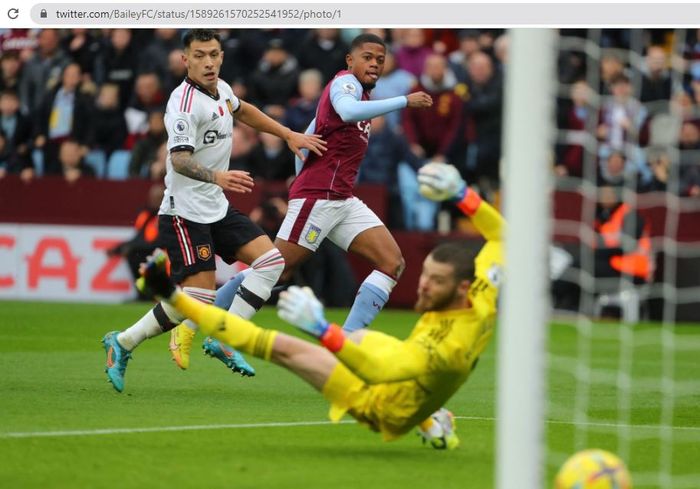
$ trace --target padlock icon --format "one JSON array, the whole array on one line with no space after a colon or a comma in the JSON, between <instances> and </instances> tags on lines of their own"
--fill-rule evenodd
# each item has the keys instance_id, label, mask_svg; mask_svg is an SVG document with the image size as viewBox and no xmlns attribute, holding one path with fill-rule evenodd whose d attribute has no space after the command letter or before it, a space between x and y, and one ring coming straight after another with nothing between
<instances>
[{"instance_id":1,"label":"padlock icon","mask_svg":"<svg viewBox=\"0 0 700 489\"><path fill-rule=\"evenodd\" d=\"M40 14L40 18L46 18L48 17L47 10L45 9L41 9Z\"/></svg>"}]
</instances>

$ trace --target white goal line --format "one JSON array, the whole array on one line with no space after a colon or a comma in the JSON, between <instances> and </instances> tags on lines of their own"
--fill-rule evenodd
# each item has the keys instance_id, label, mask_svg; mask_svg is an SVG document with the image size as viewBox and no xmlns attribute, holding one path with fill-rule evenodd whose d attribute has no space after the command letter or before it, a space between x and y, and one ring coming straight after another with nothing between
<instances>
[{"instance_id":1,"label":"white goal line","mask_svg":"<svg viewBox=\"0 0 700 489\"><path fill-rule=\"evenodd\" d=\"M353 424L355 420L346 420L339 423L328 421L269 422L263 423L251 423L229 424L169 426L155 427L95 429L89 430L72 430L25 432L10 432L0 433L0 439L37 438L83 436L111 435L168 432L195 431L233 429L267 428L286 427L320 426L338 424ZM547 424L556 424L586 426L627 427L637 429L658 429L662 426L656 425L625 425L621 424L592 422L588 423L579 423L556 420L547 420ZM495 422L496 418L490 417L466 416L455 416L456 419L471 421L482 421ZM700 432L700 427L686 426L670 426L674 430L684 430Z\"/></svg>"}]
</instances>

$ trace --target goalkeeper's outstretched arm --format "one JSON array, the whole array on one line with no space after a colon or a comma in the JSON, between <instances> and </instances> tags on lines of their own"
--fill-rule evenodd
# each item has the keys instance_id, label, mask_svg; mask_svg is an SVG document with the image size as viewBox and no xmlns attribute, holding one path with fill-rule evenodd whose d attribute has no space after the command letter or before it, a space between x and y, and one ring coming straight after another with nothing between
<instances>
[{"instance_id":1,"label":"goalkeeper's outstretched arm","mask_svg":"<svg viewBox=\"0 0 700 489\"><path fill-rule=\"evenodd\" d=\"M427 198L437 201L451 201L466 215L470 217L473 223L487 241L501 241L505 222L499 212L489 204L483 201L477 193L468 187L455 167L444 163L432 162L421 167L418 173L418 181L420 185L421 194Z\"/></svg>"}]
</instances>

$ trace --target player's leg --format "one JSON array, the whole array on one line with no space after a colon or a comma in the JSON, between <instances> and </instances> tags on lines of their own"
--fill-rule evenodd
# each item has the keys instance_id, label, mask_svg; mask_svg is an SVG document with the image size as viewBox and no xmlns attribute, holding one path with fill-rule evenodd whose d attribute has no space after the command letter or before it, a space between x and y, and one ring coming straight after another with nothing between
<instances>
[{"instance_id":1,"label":"player's leg","mask_svg":"<svg viewBox=\"0 0 700 489\"><path fill-rule=\"evenodd\" d=\"M372 263L375 268L361 285L350 312L343 327L344 331L353 331L367 326L385 305L393 288L404 269L405 264L399 247L391 234L374 213L359 199L354 198L347 201L347 213L344 220L329 233L329 238L342 248L360 255Z\"/></svg>"},{"instance_id":2,"label":"player's leg","mask_svg":"<svg viewBox=\"0 0 700 489\"><path fill-rule=\"evenodd\" d=\"M159 216L159 234L161 242L169 254L171 266L171 273L174 280L182 283L185 292L206 303L211 303L214 299L214 260L208 260L206 250L211 250L211 236L207 225L193 223L176 216L164 216ZM122 332L114 331L104 336L102 340L107 356L106 372L109 380L117 391L123 391L125 370L132 351L141 343L147 339L172 330L178 324L185 318L170 305L161 301L131 326Z\"/></svg>"},{"instance_id":3,"label":"player's leg","mask_svg":"<svg viewBox=\"0 0 700 489\"><path fill-rule=\"evenodd\" d=\"M284 268L284 258L265 233L246 216L231 208L225 219L214 226L213 233L217 249L229 251L221 254L222 259L228 263L239 260L251 267L230 282L231 284L225 291L232 299L226 308L232 313L249 320L270 297L272 289L277 282ZM212 338L205 338L203 348L205 353L220 360L229 368L245 376L255 376L255 370L247 362L241 354ZM224 298L220 297L219 304L224 305ZM237 287L232 290L237 281Z\"/></svg>"}]
</instances>

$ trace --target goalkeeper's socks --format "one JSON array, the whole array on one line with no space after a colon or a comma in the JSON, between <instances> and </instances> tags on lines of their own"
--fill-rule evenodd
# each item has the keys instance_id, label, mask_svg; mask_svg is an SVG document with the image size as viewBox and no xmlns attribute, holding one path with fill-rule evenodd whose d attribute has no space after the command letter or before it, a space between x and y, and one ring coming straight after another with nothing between
<instances>
[{"instance_id":1,"label":"goalkeeper's socks","mask_svg":"<svg viewBox=\"0 0 700 489\"><path fill-rule=\"evenodd\" d=\"M214 305L225 310L229 310L232 304L238 290L241 284L248 274L252 272L252 267L239 272L225 284L217 290Z\"/></svg>"},{"instance_id":2,"label":"goalkeeper's socks","mask_svg":"<svg viewBox=\"0 0 700 489\"><path fill-rule=\"evenodd\" d=\"M206 304L212 304L215 300L215 291L208 289L199 288L193 287L183 287L183 292L190 296L195 298ZM182 324L194 331L197 331L198 327L196 323L188 319L185 319Z\"/></svg>"},{"instance_id":3,"label":"goalkeeper's socks","mask_svg":"<svg viewBox=\"0 0 700 489\"><path fill-rule=\"evenodd\" d=\"M247 353L266 360L270 359L277 331L264 329L257 326L251 322L229 313L217 307L204 304L182 293L177 293L172 304L178 311L198 324L202 333L213 337L230 346L242 352Z\"/></svg>"},{"instance_id":4,"label":"goalkeeper's socks","mask_svg":"<svg viewBox=\"0 0 700 489\"><path fill-rule=\"evenodd\" d=\"M390 294L396 284L396 280L375 269L365 280L361 285L358 292L350 312L343 326L344 332L351 332L365 327L371 323L387 302Z\"/></svg>"}]
</instances>

